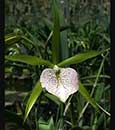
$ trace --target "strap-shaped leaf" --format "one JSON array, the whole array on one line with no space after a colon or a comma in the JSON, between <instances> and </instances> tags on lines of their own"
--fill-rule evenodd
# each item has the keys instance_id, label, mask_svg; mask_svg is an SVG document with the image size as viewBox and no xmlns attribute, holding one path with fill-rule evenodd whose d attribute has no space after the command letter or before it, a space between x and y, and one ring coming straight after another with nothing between
<instances>
[{"instance_id":1,"label":"strap-shaped leaf","mask_svg":"<svg viewBox=\"0 0 115 130\"><path fill-rule=\"evenodd\" d=\"M48 61L37 57L35 56L26 55L22 55L18 54L20 55L6 56L5 55L5 59L12 61L26 63L26 64L35 65L45 65L51 67L55 66L54 65Z\"/></svg>"},{"instance_id":2,"label":"strap-shaped leaf","mask_svg":"<svg viewBox=\"0 0 115 130\"><path fill-rule=\"evenodd\" d=\"M53 0L53 10L54 14L53 15L54 25L53 29L52 42L52 59L54 64L57 64L59 60L59 47L60 33L60 26L59 17L59 13L56 0Z\"/></svg>"},{"instance_id":3,"label":"strap-shaped leaf","mask_svg":"<svg viewBox=\"0 0 115 130\"><path fill-rule=\"evenodd\" d=\"M79 63L89 59L95 57L100 54L100 52L94 51L88 51L90 52L81 53L71 57L59 63L58 62L58 66L62 66L67 65Z\"/></svg>"},{"instance_id":4,"label":"strap-shaped leaf","mask_svg":"<svg viewBox=\"0 0 115 130\"><path fill-rule=\"evenodd\" d=\"M29 113L37 99L40 95L42 91L42 87L41 86L40 81L38 81L33 89L29 99L27 103L25 111L24 121L24 123L27 118Z\"/></svg>"},{"instance_id":5,"label":"strap-shaped leaf","mask_svg":"<svg viewBox=\"0 0 115 130\"><path fill-rule=\"evenodd\" d=\"M90 94L88 92L81 82L79 82L79 91L81 94L92 106L99 112L99 108L97 104L94 100L95 99L91 98Z\"/></svg>"}]
</instances>

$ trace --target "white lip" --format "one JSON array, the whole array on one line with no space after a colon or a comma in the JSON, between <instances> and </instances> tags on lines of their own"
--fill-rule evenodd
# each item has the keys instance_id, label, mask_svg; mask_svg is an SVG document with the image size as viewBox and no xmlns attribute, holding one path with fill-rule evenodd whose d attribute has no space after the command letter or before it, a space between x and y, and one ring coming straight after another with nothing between
<instances>
[{"instance_id":1,"label":"white lip","mask_svg":"<svg viewBox=\"0 0 115 130\"><path fill-rule=\"evenodd\" d=\"M50 93L58 97L62 102L66 102L66 101L70 95L76 92L77 92L78 88L78 77L77 73L74 69L70 68L60 68L56 66L54 67L56 68L52 69L48 68L44 70L43 71L40 77L40 81L41 83L43 88L44 88ZM60 69L59 77L57 80L56 74L56 70L58 71Z\"/></svg>"}]
</instances>

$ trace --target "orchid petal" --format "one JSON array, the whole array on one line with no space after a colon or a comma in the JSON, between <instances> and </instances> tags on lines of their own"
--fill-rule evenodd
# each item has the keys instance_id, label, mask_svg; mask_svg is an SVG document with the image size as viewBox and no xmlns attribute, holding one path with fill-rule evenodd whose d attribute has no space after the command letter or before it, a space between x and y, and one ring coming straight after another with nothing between
<instances>
[{"instance_id":1,"label":"orchid petal","mask_svg":"<svg viewBox=\"0 0 115 130\"><path fill-rule=\"evenodd\" d=\"M40 77L40 81L43 88L44 88L50 93L58 97L62 102L66 102L66 101L70 95L76 92L77 92L78 88L78 75L76 71L74 69L70 68L61 68L57 70L58 72L59 70L58 76L56 73L56 70L48 68L44 70L43 71Z\"/></svg>"}]
</instances>

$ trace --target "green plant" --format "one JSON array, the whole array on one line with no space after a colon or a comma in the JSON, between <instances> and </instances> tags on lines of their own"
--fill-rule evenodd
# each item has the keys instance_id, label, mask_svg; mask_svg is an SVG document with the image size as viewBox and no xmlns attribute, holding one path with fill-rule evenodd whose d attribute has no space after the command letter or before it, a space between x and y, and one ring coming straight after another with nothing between
<instances>
[{"instance_id":1,"label":"green plant","mask_svg":"<svg viewBox=\"0 0 115 130\"><path fill-rule=\"evenodd\" d=\"M108 55L109 51L109 49L105 48L105 49L101 51L97 51L89 50L89 48L94 48L89 45L88 51L83 53L76 54L73 56L62 60L60 54L60 50L64 51L60 49L60 43L62 44L60 41L60 28L59 11L57 5L57 4L54 0L53 3L54 19L53 28L49 36L46 40L49 41L51 34L52 36L52 41L48 43L48 47L51 47L51 55L49 55L53 57L48 57L44 59L45 56L43 54L44 52L41 53L39 52L42 46L41 42L29 34L30 38L31 39L29 39L21 33L16 35L12 34L11 35L6 37L6 50L6 55L5 57L6 61L6 65L9 64L9 61L12 61L12 66L15 65L23 68L25 67L36 75L36 79L33 75L33 85L36 85L32 88L32 92L29 92L30 96L27 102L25 101L26 106L25 113L21 113L22 119L21 117L21 121L24 116L24 120L25 122L27 118L27 124L29 124L30 128L31 130L33 126L30 126L29 121L33 121L36 130L48 130L53 129L55 130L60 128L63 129L66 127L69 129L74 129L78 128L87 129L91 129L95 130L99 127L95 126L95 122L99 119L102 120L104 115L103 114L106 113L109 121L110 115L107 111L102 108L98 103L101 98L102 94L102 92L100 92L100 97L96 96L99 94L99 90L97 87L95 96L95 101L92 97L94 92L93 92L96 86L98 86L97 82L101 76L104 77L101 73L103 65ZM38 80L42 71L47 65L49 68L53 68L55 64L56 65L60 67L66 67L74 65L78 65L82 63L87 60L90 62L91 58L95 57L95 58L99 56L103 56L103 59L98 71L97 72L97 68L94 73L97 74L90 77L95 79L89 81L89 78L85 77L86 79L82 79L82 84L79 79L79 93L76 94L71 96L66 103L64 103L60 102L58 98L44 91L41 86L40 81ZM96 111L91 117L91 125L87 126L83 126L83 120L81 120L85 111L88 106L89 103L98 111L102 110L104 113L99 117L99 112L95 117ZM27 51L19 52L21 51L23 47L20 49L16 46L20 44L22 40L23 40L27 41L22 43L28 48ZM90 95L86 88L84 86L86 83L91 84L93 87ZM45 112L44 107L49 106L51 105L50 109L48 111L45 115L47 119L45 121L44 115L41 111ZM82 39L86 37L89 39L88 44L90 40L88 36L83 36L89 32L84 33L82 32ZM11 54L7 51L12 48L14 49L14 53ZM75 118L73 115L78 113L78 119L76 119ZM85 106L85 101L83 100L83 96L87 102ZM74 107L78 112L73 112ZM76 126L75 121L77 120L78 124L78 126ZM78 104L78 108L75 107L76 103ZM29 52L32 48L34 50L30 52ZM93 64L95 63L95 59L92 63ZM81 109L80 107L79 103L80 105L81 103ZM48 115L47 116L48 113L52 113ZM86 70L90 70L89 68Z\"/></svg>"}]
</instances>

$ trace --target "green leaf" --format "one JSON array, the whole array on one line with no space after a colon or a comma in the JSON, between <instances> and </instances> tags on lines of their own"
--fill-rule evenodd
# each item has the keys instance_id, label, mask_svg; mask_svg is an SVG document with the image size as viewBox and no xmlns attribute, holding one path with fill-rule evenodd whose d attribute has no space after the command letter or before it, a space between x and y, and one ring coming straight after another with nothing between
<instances>
[{"instance_id":1,"label":"green leaf","mask_svg":"<svg viewBox=\"0 0 115 130\"><path fill-rule=\"evenodd\" d=\"M63 61L59 63L58 62L58 66L68 65L73 64L79 63L89 59L95 57L100 54L100 52L94 51L90 51L88 52L83 53L79 54L78 54Z\"/></svg>"},{"instance_id":2,"label":"green leaf","mask_svg":"<svg viewBox=\"0 0 115 130\"><path fill-rule=\"evenodd\" d=\"M33 89L29 99L27 103L25 111L24 121L25 123L26 118L27 118L29 113L37 99L40 95L42 91L42 87L41 86L40 81L38 81Z\"/></svg>"},{"instance_id":3,"label":"green leaf","mask_svg":"<svg viewBox=\"0 0 115 130\"><path fill-rule=\"evenodd\" d=\"M48 120L50 121L45 122L45 121L41 119L40 118L38 122L39 128L41 130L56 130L54 124L53 118L52 117Z\"/></svg>"},{"instance_id":4,"label":"green leaf","mask_svg":"<svg viewBox=\"0 0 115 130\"><path fill-rule=\"evenodd\" d=\"M52 59L54 64L57 64L59 60L59 47L60 33L60 26L59 17L59 13L57 5L56 0L53 0L53 10L54 14L53 15L54 25L53 29L52 42Z\"/></svg>"},{"instance_id":5,"label":"green leaf","mask_svg":"<svg viewBox=\"0 0 115 130\"><path fill-rule=\"evenodd\" d=\"M91 98L90 94L88 92L81 82L79 82L79 91L81 94L92 106L99 112L99 109L97 103L93 100L95 99Z\"/></svg>"},{"instance_id":6,"label":"green leaf","mask_svg":"<svg viewBox=\"0 0 115 130\"><path fill-rule=\"evenodd\" d=\"M51 67L55 66L50 62L46 60L39 58L35 56L26 55L22 55L18 54L18 55L9 56L5 56L5 59L17 62L20 62L32 65L45 65Z\"/></svg>"}]
</instances>

